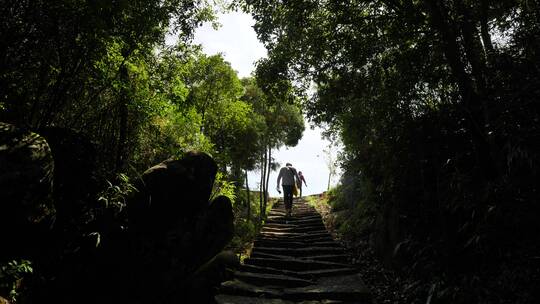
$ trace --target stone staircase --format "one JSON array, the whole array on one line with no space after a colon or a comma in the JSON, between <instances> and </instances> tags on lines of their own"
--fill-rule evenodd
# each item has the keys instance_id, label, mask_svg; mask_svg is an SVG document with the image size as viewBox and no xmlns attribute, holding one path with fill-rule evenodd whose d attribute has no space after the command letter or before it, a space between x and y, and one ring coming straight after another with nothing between
<instances>
[{"instance_id":1,"label":"stone staircase","mask_svg":"<svg viewBox=\"0 0 540 304\"><path fill-rule=\"evenodd\" d=\"M218 304L236 304L243 303L266 304L301 303L371 303L370 294L358 274L358 270L349 264L349 257L339 243L333 240L323 224L321 216L302 199L294 202L293 217L285 218L285 210L282 202L276 204L270 212L267 221L254 243L254 247L251 254L235 273L234 280L223 282L215 299Z\"/></svg>"}]
</instances>

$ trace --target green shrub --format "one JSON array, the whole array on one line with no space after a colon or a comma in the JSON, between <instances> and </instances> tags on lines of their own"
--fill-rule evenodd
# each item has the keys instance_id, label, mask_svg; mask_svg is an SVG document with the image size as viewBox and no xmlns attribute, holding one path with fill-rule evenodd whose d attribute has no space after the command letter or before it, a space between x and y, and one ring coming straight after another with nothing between
<instances>
[{"instance_id":1,"label":"green shrub","mask_svg":"<svg viewBox=\"0 0 540 304\"><path fill-rule=\"evenodd\" d=\"M7 295L7 297L11 302L16 303L22 286L22 282L24 278L28 275L33 273L32 262L28 260L20 259L22 260L13 260L4 265L0 265L0 295Z\"/></svg>"},{"instance_id":2,"label":"green shrub","mask_svg":"<svg viewBox=\"0 0 540 304\"><path fill-rule=\"evenodd\" d=\"M253 241L259 230L260 226L256 222L252 221L248 221L242 218L235 221L235 233L232 241L230 242L228 247L235 250L235 251L240 252L244 250L247 244Z\"/></svg>"},{"instance_id":3,"label":"green shrub","mask_svg":"<svg viewBox=\"0 0 540 304\"><path fill-rule=\"evenodd\" d=\"M340 184L327 192L327 203L330 205L335 216L335 225L338 229L338 232L345 238L351 240L356 240L368 233L369 233L372 228L376 215L375 208L367 200L357 197L353 203L348 202L348 195L350 194L346 192L352 188L349 186L344 186Z\"/></svg>"},{"instance_id":4,"label":"green shrub","mask_svg":"<svg viewBox=\"0 0 540 304\"><path fill-rule=\"evenodd\" d=\"M109 181L106 181L108 186L103 191L98 194L98 202L102 203L106 209L110 208L114 210L116 214L120 213L125 207L127 202L127 198L132 192L136 192L137 190L131 182L128 176L124 174L120 173L117 177L117 183L115 184Z\"/></svg>"},{"instance_id":5,"label":"green shrub","mask_svg":"<svg viewBox=\"0 0 540 304\"><path fill-rule=\"evenodd\" d=\"M219 196L225 196L229 198L233 204L234 205L235 205L236 197L236 187L234 183L234 182L227 181L225 176L220 172L219 171L216 175L212 192L210 200L212 200Z\"/></svg>"},{"instance_id":6,"label":"green shrub","mask_svg":"<svg viewBox=\"0 0 540 304\"><path fill-rule=\"evenodd\" d=\"M347 209L348 207L344 199L343 192L343 186L341 185L337 185L337 186L331 189L326 193L327 199L328 204L332 207L332 211L339 211Z\"/></svg>"},{"instance_id":7,"label":"green shrub","mask_svg":"<svg viewBox=\"0 0 540 304\"><path fill-rule=\"evenodd\" d=\"M373 209L368 202L360 201L350 211L345 213L344 216L337 218L337 221L343 221L337 225L339 227L338 231L346 238L354 241L359 239L369 233L373 227L375 219L375 213Z\"/></svg>"}]
</instances>

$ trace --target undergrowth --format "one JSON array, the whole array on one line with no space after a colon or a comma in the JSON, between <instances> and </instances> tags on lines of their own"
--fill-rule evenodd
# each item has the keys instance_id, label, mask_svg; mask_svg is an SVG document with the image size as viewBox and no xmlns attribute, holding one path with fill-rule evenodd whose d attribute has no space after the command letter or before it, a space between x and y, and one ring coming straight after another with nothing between
<instances>
[{"instance_id":1,"label":"undergrowth","mask_svg":"<svg viewBox=\"0 0 540 304\"><path fill-rule=\"evenodd\" d=\"M235 218L234 220L235 232L233 238L227 247L227 249L231 250L238 254L241 261L249 255L251 250L252 244L264 223L260 221L259 191L249 191L249 215L248 212L248 201L247 197L248 193L244 190L240 190L237 194L233 203L233 209ZM266 207L264 214L268 214L276 200L274 198L270 198Z\"/></svg>"}]
</instances>

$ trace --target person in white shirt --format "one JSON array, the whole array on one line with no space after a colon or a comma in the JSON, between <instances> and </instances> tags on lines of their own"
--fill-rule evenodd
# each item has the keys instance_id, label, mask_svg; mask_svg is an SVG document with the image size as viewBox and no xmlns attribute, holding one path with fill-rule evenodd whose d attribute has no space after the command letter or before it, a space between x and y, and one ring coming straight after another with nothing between
<instances>
[{"instance_id":1,"label":"person in white shirt","mask_svg":"<svg viewBox=\"0 0 540 304\"><path fill-rule=\"evenodd\" d=\"M279 188L280 180L283 189L284 201L287 216L292 216L293 193L293 189L295 184L297 184L300 179L295 168L290 163L286 163L286 166L281 168L278 175L277 182L277 190L280 194L281 192Z\"/></svg>"}]
</instances>

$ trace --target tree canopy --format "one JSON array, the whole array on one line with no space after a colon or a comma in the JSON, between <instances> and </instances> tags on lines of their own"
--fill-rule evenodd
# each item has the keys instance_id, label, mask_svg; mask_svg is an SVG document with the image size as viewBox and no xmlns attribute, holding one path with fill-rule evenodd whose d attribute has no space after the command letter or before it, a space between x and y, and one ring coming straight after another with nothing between
<instances>
[{"instance_id":1,"label":"tree canopy","mask_svg":"<svg viewBox=\"0 0 540 304\"><path fill-rule=\"evenodd\" d=\"M327 1L323 0L288 1L271 1L245 0L240 2L243 9L251 13L256 21L254 28L268 50L269 57L258 70L259 76L271 75L280 80L288 80L299 89L315 88L314 94L304 102L307 115L313 122L327 125L330 134L340 137L344 144L344 152L341 156L349 192L343 194L359 211L348 221L351 231L372 233L376 249L387 262L402 261L403 265L413 267L416 274L442 273L436 280L450 290L454 273L477 275L494 284L497 278L470 266L476 255L496 251L502 253L481 264L487 269L504 259L502 251L510 255L536 248L526 232L538 229L536 221L525 214L536 213L537 187L528 182L538 177L538 113L540 9L538 1L440 0ZM482 301L482 296L468 289L470 285L462 282L459 289L470 296L477 295L473 302ZM520 232L523 238L501 232L502 225ZM494 224L496 218L506 224ZM422 267L418 261L427 261Z\"/></svg>"},{"instance_id":2,"label":"tree canopy","mask_svg":"<svg viewBox=\"0 0 540 304\"><path fill-rule=\"evenodd\" d=\"M211 198L225 195L232 201L237 229L232 246L245 246L244 241L253 236L266 208L255 204L250 191L243 190L247 170L261 169L261 179L267 180L272 161L270 151L283 145L295 145L301 137L304 126L299 104L288 104L294 97L284 94L270 98L259 88L263 82L253 77L241 80L222 54L207 55L191 41L195 29L206 21L213 22L220 1L189 0L141 1L108 1L38 0L33 1L3 1L0 7L0 92L0 121L15 125L5 130L21 128L49 136L47 140L65 150L65 155L54 154L55 168L73 174L74 170L80 171L79 177L66 176L64 180L54 180L54 206L64 204L51 225L42 229L52 242L51 249L62 253L53 259L58 269L50 269L32 258L47 255L37 253L30 258L20 255L4 260L8 255L0 257L0 301L7 295L13 301L26 297L26 289L37 293L32 287L49 286L50 277L61 277L68 281L83 274L72 269L92 264L87 258L99 250L100 242L110 242L112 234L124 232L128 226L126 203L137 190L132 182L150 167L171 158L180 158L189 151L201 151L211 155L219 166ZM69 191L80 183L85 190L63 201L62 190ZM165 45L166 35L176 35L177 45ZM97 238L96 245L83 244L88 238ZM31 283L21 285L22 276ZM261 184L260 191L266 191L265 184ZM37 265L32 274L33 262ZM284 85L292 87L285 79ZM52 296L56 291L47 291Z\"/></svg>"}]
</instances>

